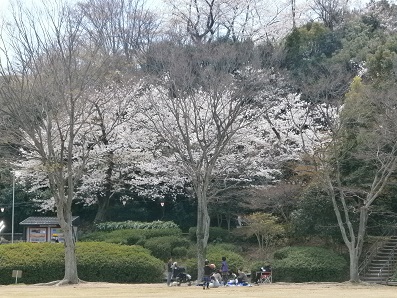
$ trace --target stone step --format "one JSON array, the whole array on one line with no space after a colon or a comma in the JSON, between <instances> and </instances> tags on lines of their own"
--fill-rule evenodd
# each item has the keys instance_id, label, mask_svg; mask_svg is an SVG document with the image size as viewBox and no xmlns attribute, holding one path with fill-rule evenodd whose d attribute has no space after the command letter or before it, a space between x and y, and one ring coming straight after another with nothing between
<instances>
[{"instance_id":1,"label":"stone step","mask_svg":"<svg viewBox=\"0 0 397 298\"><path fill-rule=\"evenodd\" d=\"M375 273L368 272L370 273L367 273L363 276L368 277L381 277L390 276L391 274L391 272L383 272L380 274L377 272L373 272Z\"/></svg>"}]
</instances>

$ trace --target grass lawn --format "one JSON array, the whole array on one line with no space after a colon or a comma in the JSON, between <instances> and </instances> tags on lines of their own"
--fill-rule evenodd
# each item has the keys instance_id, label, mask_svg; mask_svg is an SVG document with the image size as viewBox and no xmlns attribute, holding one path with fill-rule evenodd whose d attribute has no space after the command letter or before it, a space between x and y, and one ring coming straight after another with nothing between
<instances>
[{"instance_id":1,"label":"grass lawn","mask_svg":"<svg viewBox=\"0 0 397 298\"><path fill-rule=\"evenodd\" d=\"M168 287L164 284L121 284L99 283L83 283L78 285L62 286L9 285L5 286L0 286L0 298L19 297L38 297L42 298L65 297L153 297L191 298L214 297L220 298L224 297L261 298L267 297L276 298L319 298L323 297L342 298L346 297L349 298L380 298L397 297L397 288L392 286L373 285L365 284L335 283L307 283L303 284L283 283L264 284L264 285L248 287L231 287L213 288L208 290L204 290L200 287L196 286L187 286L185 283L178 287Z\"/></svg>"}]
</instances>

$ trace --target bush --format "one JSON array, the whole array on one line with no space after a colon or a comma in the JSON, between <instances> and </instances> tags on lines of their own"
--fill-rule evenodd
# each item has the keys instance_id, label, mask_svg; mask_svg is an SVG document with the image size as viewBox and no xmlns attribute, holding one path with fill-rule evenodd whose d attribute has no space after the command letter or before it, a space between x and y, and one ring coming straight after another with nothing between
<instances>
[{"instance_id":1,"label":"bush","mask_svg":"<svg viewBox=\"0 0 397 298\"><path fill-rule=\"evenodd\" d=\"M110 222L100 223L96 225L96 228L101 231L109 231L127 229L145 229L143 230L152 229L177 229L178 225L171 221L164 222L160 221L148 222L126 221L122 222Z\"/></svg>"},{"instance_id":2,"label":"bush","mask_svg":"<svg viewBox=\"0 0 397 298\"><path fill-rule=\"evenodd\" d=\"M230 271L237 272L237 268L243 268L245 263L243 257L236 253L229 250L224 249L219 245L212 245L208 247L207 258L210 263L214 263L219 270L221 267L222 257L224 256L226 257L229 268ZM193 279L197 279L197 258L191 258L186 261L188 272L192 277Z\"/></svg>"},{"instance_id":3,"label":"bush","mask_svg":"<svg viewBox=\"0 0 397 298\"><path fill-rule=\"evenodd\" d=\"M178 247L182 247L187 250L190 244L189 240L175 236L165 236L163 237L156 237L148 239L145 243L144 247L150 250L155 257L165 261L169 259L172 255L173 250Z\"/></svg>"},{"instance_id":4,"label":"bush","mask_svg":"<svg viewBox=\"0 0 397 298\"><path fill-rule=\"evenodd\" d=\"M158 282L162 280L164 268L163 262L151 256L148 250L138 246L125 246L100 242L79 242L76 246L78 273L80 278L87 281L96 282L141 283ZM15 283L15 279L11 277L12 270L22 270L22 276L20 281L26 284L41 283L62 279L64 275L64 246L61 244L47 243L17 243L11 244L0 245L0 284L10 284Z\"/></svg>"},{"instance_id":5,"label":"bush","mask_svg":"<svg viewBox=\"0 0 397 298\"><path fill-rule=\"evenodd\" d=\"M275 252L273 266L273 278L275 281L292 282L339 282L345 280L347 275L347 261L341 256L330 250L318 247L285 247Z\"/></svg>"},{"instance_id":6,"label":"bush","mask_svg":"<svg viewBox=\"0 0 397 298\"><path fill-rule=\"evenodd\" d=\"M97 243L91 242L89 243L78 243L77 250L79 277L84 280L89 281L118 282L119 283L142 283L159 282L163 279L164 266L163 262L150 255L149 251L139 246L124 246L106 243Z\"/></svg>"},{"instance_id":7,"label":"bush","mask_svg":"<svg viewBox=\"0 0 397 298\"><path fill-rule=\"evenodd\" d=\"M186 257L188 253L188 249L184 247L176 247L172 249L172 257L177 258L182 258L182 259Z\"/></svg>"},{"instance_id":8,"label":"bush","mask_svg":"<svg viewBox=\"0 0 397 298\"><path fill-rule=\"evenodd\" d=\"M231 235L229 231L220 227L210 227L209 230L209 237L208 242L211 243L217 243L226 242L231 240ZM192 241L196 241L196 232L197 228L192 226L189 230L189 239Z\"/></svg>"},{"instance_id":9,"label":"bush","mask_svg":"<svg viewBox=\"0 0 397 298\"><path fill-rule=\"evenodd\" d=\"M168 229L127 229L110 231L99 231L84 235L80 237L80 241L102 241L110 243L133 245L137 244L143 246L146 240L154 237L167 236L176 236L181 237L182 233L181 229L177 228L172 228Z\"/></svg>"}]
</instances>

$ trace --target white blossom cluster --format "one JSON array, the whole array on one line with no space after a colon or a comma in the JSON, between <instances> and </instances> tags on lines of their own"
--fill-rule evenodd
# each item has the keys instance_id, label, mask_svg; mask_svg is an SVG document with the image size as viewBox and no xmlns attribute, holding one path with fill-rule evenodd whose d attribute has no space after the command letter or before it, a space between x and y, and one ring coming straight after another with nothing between
<instances>
[{"instance_id":1,"label":"white blossom cluster","mask_svg":"<svg viewBox=\"0 0 397 298\"><path fill-rule=\"evenodd\" d=\"M203 160L203 143L207 146L205 150L205 158L210 158L217 150L216 145L219 126L227 122L218 122L213 116L215 106L217 116L226 121L233 107L233 88L215 96L201 90L183 99L170 99L161 87L149 87L142 82L130 82L123 85L118 84L99 90L92 90L87 99L96 104L86 122L81 128L74 144L74 169L84 169L77 182L76 195L88 205L97 203L98 197L106 195L106 184L110 183L110 196L118 194L121 201L132 200L135 195L146 196L153 200L162 198L165 194L178 193L190 182L186 163L181 162L181 157L175 154L176 149L180 150L198 166ZM300 99L299 95L289 93L280 89L266 88L257 95L256 102L261 104L246 110L232 124L231 140L219 156L212 172L213 177L248 182L256 180L277 181L280 175L280 167L284 161L298 160L303 153L313 150L321 138L321 134L327 134L318 111ZM21 179L28 178L33 185L32 190L49 187L43 162L34 151L25 150L20 153L26 158L19 165ZM177 139L188 137L190 142L178 143L181 148L173 148L163 135ZM184 125L186 135L181 135L178 125ZM45 208L51 208L51 204L47 204ZM175 116L181 121L175 122Z\"/></svg>"}]
</instances>

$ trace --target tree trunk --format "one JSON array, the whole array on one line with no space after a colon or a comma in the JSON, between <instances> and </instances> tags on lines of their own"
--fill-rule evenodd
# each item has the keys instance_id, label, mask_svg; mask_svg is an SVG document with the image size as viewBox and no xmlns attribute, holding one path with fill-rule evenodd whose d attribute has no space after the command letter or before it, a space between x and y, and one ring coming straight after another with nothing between
<instances>
[{"instance_id":1,"label":"tree trunk","mask_svg":"<svg viewBox=\"0 0 397 298\"><path fill-rule=\"evenodd\" d=\"M65 219L64 224L60 224L64 235L65 243L64 242L65 248L65 273L63 281L61 281L61 284L75 284L79 283L77 268L77 261L75 251L75 240L73 231L72 220L72 216L69 217L71 218Z\"/></svg>"},{"instance_id":2,"label":"tree trunk","mask_svg":"<svg viewBox=\"0 0 397 298\"><path fill-rule=\"evenodd\" d=\"M197 239L197 253L198 275L198 281L201 281L203 277L204 267L204 263L206 258L206 254L209 235L210 218L208 212L206 197L204 193L200 191L197 191L198 208L197 211L197 229L196 233Z\"/></svg>"},{"instance_id":3,"label":"tree trunk","mask_svg":"<svg viewBox=\"0 0 397 298\"><path fill-rule=\"evenodd\" d=\"M229 232L231 229L231 217L229 212L226 216L227 228Z\"/></svg>"},{"instance_id":4,"label":"tree trunk","mask_svg":"<svg viewBox=\"0 0 397 298\"><path fill-rule=\"evenodd\" d=\"M110 203L110 199L112 195L112 191L113 185L112 180L114 165L114 151L108 151L106 158L107 164L107 168L105 178L104 190L104 194L99 193L97 196L98 206L97 212L94 221L96 223L105 222L107 219L107 212L109 208ZM109 143L106 137L106 133L103 125L101 126L102 132L103 144L107 146Z\"/></svg>"},{"instance_id":5,"label":"tree trunk","mask_svg":"<svg viewBox=\"0 0 397 298\"><path fill-rule=\"evenodd\" d=\"M217 213L216 215L217 217L217 223L218 227L221 227L223 219L222 218L222 214Z\"/></svg>"},{"instance_id":6,"label":"tree trunk","mask_svg":"<svg viewBox=\"0 0 397 298\"><path fill-rule=\"evenodd\" d=\"M356 247L350 246L349 248L350 266L350 282L360 282L358 270L359 257L358 248Z\"/></svg>"},{"instance_id":7,"label":"tree trunk","mask_svg":"<svg viewBox=\"0 0 397 298\"><path fill-rule=\"evenodd\" d=\"M94 223L98 223L106 221L107 217L107 212L109 205L109 199L104 197L98 197L98 208L95 216Z\"/></svg>"},{"instance_id":8,"label":"tree trunk","mask_svg":"<svg viewBox=\"0 0 397 298\"><path fill-rule=\"evenodd\" d=\"M57 204L57 215L64 237L65 268L65 272L64 277L59 283L59 285L66 284L78 284L79 282L78 274L77 269L77 261L75 253L75 240L74 236L72 223L71 202L72 202L71 197L66 197L64 194L64 186L62 183L59 187L58 195L56 196Z\"/></svg>"}]
</instances>

